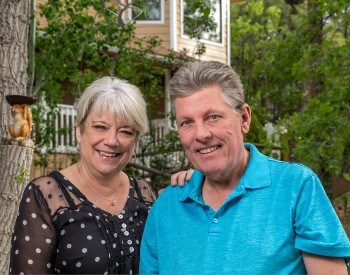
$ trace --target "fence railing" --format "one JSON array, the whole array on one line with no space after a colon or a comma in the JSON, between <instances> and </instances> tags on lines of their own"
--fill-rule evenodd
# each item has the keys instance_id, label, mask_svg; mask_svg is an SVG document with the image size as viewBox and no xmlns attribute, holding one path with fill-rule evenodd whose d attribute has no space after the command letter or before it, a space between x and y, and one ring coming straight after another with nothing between
<instances>
[{"instance_id":1,"label":"fence railing","mask_svg":"<svg viewBox=\"0 0 350 275\"><path fill-rule=\"evenodd\" d=\"M55 121L55 127L56 133L54 138L58 154L59 153L76 153L77 149L76 144L77 146L75 131L76 112L75 107L71 105L59 104L60 111Z\"/></svg>"}]
</instances>

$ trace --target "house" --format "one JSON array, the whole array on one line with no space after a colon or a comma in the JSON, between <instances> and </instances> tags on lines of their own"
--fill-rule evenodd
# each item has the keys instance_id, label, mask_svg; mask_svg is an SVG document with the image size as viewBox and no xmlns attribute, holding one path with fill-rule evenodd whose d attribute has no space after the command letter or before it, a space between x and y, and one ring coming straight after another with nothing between
<instances>
[{"instance_id":1,"label":"house","mask_svg":"<svg viewBox=\"0 0 350 275\"><path fill-rule=\"evenodd\" d=\"M193 15L189 14L187 9L185 0L147 0L148 14L141 14L134 10L130 9L122 15L125 22L131 19L135 20L136 24L135 32L137 37L147 37L158 36L162 42L155 50L155 54L160 57L166 54L171 50L180 55L184 53L195 58L203 60L216 60L228 64L230 63L230 5L244 1L240 0L211 0L213 6L212 13L212 17L217 25L214 31L202 33L202 39L198 41L190 38L185 22L191 22ZM59 169L67 165L66 153L76 153L74 128L75 114L74 106L69 104L60 104L61 112L56 121L56 130L68 126L69 129L68 134L56 134L56 152L58 153L50 163L54 163L55 168ZM170 129L171 125L167 115L170 111L169 101L161 100L159 107L162 111L160 117L154 117L152 121L157 138L162 138ZM164 92L167 93L166 89L172 73L171 69L165 69L164 78ZM205 53L199 56L195 54L196 48L200 41L205 47ZM33 169L32 178L46 172ZM44 0L38 0L37 4L46 2Z\"/></svg>"}]
</instances>

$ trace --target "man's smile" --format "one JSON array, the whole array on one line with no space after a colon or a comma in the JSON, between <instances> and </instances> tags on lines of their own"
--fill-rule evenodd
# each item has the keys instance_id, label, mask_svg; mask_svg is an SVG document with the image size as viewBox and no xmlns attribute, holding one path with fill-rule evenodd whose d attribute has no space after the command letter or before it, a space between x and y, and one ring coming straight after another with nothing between
<instances>
[{"instance_id":1,"label":"man's smile","mask_svg":"<svg viewBox=\"0 0 350 275\"><path fill-rule=\"evenodd\" d=\"M219 146L214 146L210 147L198 150L199 153L203 154L207 154L212 152L215 151L221 147Z\"/></svg>"}]
</instances>

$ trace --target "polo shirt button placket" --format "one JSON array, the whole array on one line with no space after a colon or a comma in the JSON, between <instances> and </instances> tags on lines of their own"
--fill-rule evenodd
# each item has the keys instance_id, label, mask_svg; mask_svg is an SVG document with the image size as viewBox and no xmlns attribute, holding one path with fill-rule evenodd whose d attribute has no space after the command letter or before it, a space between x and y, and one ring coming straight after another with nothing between
<instances>
[{"instance_id":1,"label":"polo shirt button placket","mask_svg":"<svg viewBox=\"0 0 350 275\"><path fill-rule=\"evenodd\" d=\"M211 221L211 223L209 227L209 236L212 237L216 238L220 236L220 227L218 223L219 223L219 219L217 218L212 218Z\"/></svg>"}]
</instances>

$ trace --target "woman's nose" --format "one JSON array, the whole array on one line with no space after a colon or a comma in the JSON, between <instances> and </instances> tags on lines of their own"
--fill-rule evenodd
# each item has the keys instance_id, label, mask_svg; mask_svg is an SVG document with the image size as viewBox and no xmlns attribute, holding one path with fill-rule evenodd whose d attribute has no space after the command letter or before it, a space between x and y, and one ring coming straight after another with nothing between
<instances>
[{"instance_id":1,"label":"woman's nose","mask_svg":"<svg viewBox=\"0 0 350 275\"><path fill-rule=\"evenodd\" d=\"M113 131L109 131L106 137L105 136L105 141L104 141L106 145L113 146L118 146L120 144L119 140L118 133L117 133Z\"/></svg>"}]
</instances>

